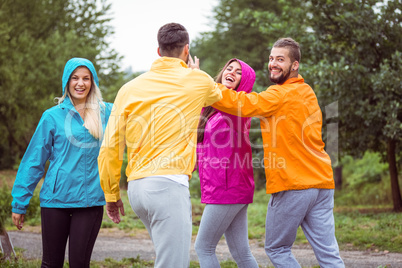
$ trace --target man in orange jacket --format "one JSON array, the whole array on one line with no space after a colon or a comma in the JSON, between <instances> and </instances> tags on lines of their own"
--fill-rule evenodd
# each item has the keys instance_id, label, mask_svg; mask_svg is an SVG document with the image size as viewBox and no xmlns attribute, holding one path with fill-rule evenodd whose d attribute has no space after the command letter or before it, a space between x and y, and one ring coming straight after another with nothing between
<instances>
[{"instance_id":1,"label":"man in orange jacket","mask_svg":"<svg viewBox=\"0 0 402 268\"><path fill-rule=\"evenodd\" d=\"M217 109L232 114L248 117L256 116L260 117L264 148L264 163L266 175L266 192L272 195L269 202L266 220L266 233L265 250L275 267L300 267L292 253L291 248L295 240L298 227L301 226L307 239L310 243L321 267L345 267L340 255L335 233L333 210L334 181L330 158L324 149L325 145L321 138L322 116L315 93L298 73L300 58L300 51L299 44L290 38L282 38L275 43L271 51L268 67L270 74L270 80L276 84L261 93L253 93L238 92L221 87L223 99L212 106Z\"/></svg>"}]
</instances>

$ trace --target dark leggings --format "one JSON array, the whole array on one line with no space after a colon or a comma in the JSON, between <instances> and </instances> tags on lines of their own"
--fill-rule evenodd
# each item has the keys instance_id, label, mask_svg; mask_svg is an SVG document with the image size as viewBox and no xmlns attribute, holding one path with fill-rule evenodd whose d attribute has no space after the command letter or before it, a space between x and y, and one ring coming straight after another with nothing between
<instances>
[{"instance_id":1,"label":"dark leggings","mask_svg":"<svg viewBox=\"0 0 402 268\"><path fill-rule=\"evenodd\" d=\"M80 208L41 208L42 244L43 247L42 268L59 268L63 267L67 238L69 241L69 267L73 268L90 267L90 261L94 245L101 225L103 214L103 206Z\"/></svg>"}]
</instances>

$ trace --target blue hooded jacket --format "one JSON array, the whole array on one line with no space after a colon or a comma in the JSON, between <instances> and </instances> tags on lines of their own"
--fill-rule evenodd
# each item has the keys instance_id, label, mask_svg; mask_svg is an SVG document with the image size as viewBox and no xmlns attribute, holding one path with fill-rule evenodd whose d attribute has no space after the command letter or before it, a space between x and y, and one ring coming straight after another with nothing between
<instances>
[{"instance_id":1,"label":"blue hooded jacket","mask_svg":"<svg viewBox=\"0 0 402 268\"><path fill-rule=\"evenodd\" d=\"M40 206L50 208L73 208L99 206L105 205L104 194L100 185L97 159L102 141L94 138L83 125L84 121L74 107L67 95L63 102L45 111L42 116L20 164L12 192L13 199L12 204L12 213L25 214L34 190L45 172L45 164L49 159L49 166L40 191ZM91 71L94 82L99 86L98 78L94 66L89 60L81 58L72 58L66 64L63 75L62 82L63 94L71 74L77 67L84 66ZM102 126L104 131L113 105L105 102L105 107L101 106L101 114Z\"/></svg>"}]
</instances>

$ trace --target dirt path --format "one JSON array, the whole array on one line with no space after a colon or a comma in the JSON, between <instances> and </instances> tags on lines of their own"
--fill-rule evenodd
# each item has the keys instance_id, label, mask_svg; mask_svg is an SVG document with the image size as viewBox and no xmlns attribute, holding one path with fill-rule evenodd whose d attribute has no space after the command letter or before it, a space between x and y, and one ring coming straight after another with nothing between
<instances>
[{"instance_id":1,"label":"dirt path","mask_svg":"<svg viewBox=\"0 0 402 268\"><path fill-rule=\"evenodd\" d=\"M127 233L113 229L102 229L97 239L92 257L92 259L101 261L107 258L112 258L119 261L123 258L134 258L140 255L141 259L149 260L153 260L155 257L153 246L149 238L147 233ZM376 268L380 267L395 268L402 268L402 253L374 252L346 251L340 253L344 261L347 268ZM24 249L24 257L34 259L41 258L41 236L38 230L26 230L24 231L10 231L9 235L15 248L20 248ZM296 258L303 267L319 266L312 250L309 246L295 246L292 251ZM253 253L260 267L267 267L272 265L265 253L264 249L257 240L251 240L250 245ZM217 248L217 256L220 261L232 259L225 242L222 239ZM194 250L194 244L192 244L190 255L192 260L198 260L197 256Z\"/></svg>"}]
</instances>

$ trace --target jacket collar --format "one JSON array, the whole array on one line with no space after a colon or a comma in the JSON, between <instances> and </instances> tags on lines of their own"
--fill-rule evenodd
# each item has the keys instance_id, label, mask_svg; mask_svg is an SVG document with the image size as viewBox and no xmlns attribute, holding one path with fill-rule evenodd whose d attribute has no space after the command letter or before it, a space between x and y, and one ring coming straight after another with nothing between
<instances>
[{"instance_id":1,"label":"jacket collar","mask_svg":"<svg viewBox=\"0 0 402 268\"><path fill-rule=\"evenodd\" d=\"M182 60L178 58L170 57L162 57L154 61L151 67L151 70L163 69L174 68L179 68L181 67L188 68L187 64Z\"/></svg>"},{"instance_id":2,"label":"jacket collar","mask_svg":"<svg viewBox=\"0 0 402 268\"><path fill-rule=\"evenodd\" d=\"M299 74L298 73L298 77L294 77L287 80L283 83L283 85L287 84L300 83L304 83L304 78Z\"/></svg>"},{"instance_id":3,"label":"jacket collar","mask_svg":"<svg viewBox=\"0 0 402 268\"><path fill-rule=\"evenodd\" d=\"M73 104L68 96L67 95L61 104L60 102L60 107L63 109L68 109L66 110L71 111L77 113L79 112L75 109L75 108Z\"/></svg>"}]
</instances>

